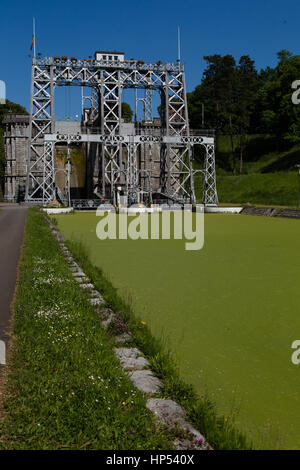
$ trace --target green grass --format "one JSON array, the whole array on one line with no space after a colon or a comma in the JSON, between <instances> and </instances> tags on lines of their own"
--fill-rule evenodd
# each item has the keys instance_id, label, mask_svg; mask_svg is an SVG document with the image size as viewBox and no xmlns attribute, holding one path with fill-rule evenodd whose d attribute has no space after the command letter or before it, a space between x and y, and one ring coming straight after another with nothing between
<instances>
[{"instance_id":1,"label":"green grass","mask_svg":"<svg viewBox=\"0 0 300 470\"><path fill-rule=\"evenodd\" d=\"M40 213L32 208L28 216L15 308L12 356L4 406L6 412L0 426L0 449L168 449L171 445L173 435L157 424L154 417L145 407L145 397L137 390L122 369L112 350L112 341L100 325L99 316L89 303L86 296L72 277L59 247Z\"/></svg>"},{"instance_id":2,"label":"green grass","mask_svg":"<svg viewBox=\"0 0 300 470\"><path fill-rule=\"evenodd\" d=\"M102 269L123 299L130 298L137 317L146 322L155 336L163 339L176 357L182 379L193 385L198 393L216 404L218 414L234 415L236 426L253 439L257 448L300 449L300 417L298 404L300 380L299 370L291 362L291 343L298 338L300 327L298 309L300 297L297 282L300 272L297 256L299 249L300 225L297 220L276 219L238 215L206 215L205 246L198 252L185 252L183 242L179 240L112 240L100 241L96 238L95 230L98 219L94 214L85 214L69 216L57 216L58 226L69 239L82 242L89 250L91 262Z\"/></svg>"},{"instance_id":3,"label":"green grass","mask_svg":"<svg viewBox=\"0 0 300 470\"><path fill-rule=\"evenodd\" d=\"M217 170L217 188L218 198L220 205L229 204L235 204L237 205L249 203L253 205L295 207L299 207L300 187L300 179L296 172L258 173L249 174L235 176L226 174L219 174ZM202 181L200 176L196 173L195 182L195 189L198 202L202 202Z\"/></svg>"},{"instance_id":4,"label":"green grass","mask_svg":"<svg viewBox=\"0 0 300 470\"><path fill-rule=\"evenodd\" d=\"M252 204L279 205L286 206L298 206L299 198L299 177L296 172L280 172L276 173L256 174L234 176L221 176L217 177L217 188L219 200L230 203L238 203L243 204L249 202Z\"/></svg>"},{"instance_id":5,"label":"green grass","mask_svg":"<svg viewBox=\"0 0 300 470\"><path fill-rule=\"evenodd\" d=\"M216 153L217 190L220 203L227 203L244 204L248 202L252 204L299 207L300 182L295 165L300 163L300 151L297 145L292 146L286 142L282 142L279 152L276 148L276 142L274 137L266 135L250 135L244 153L242 174L232 175L232 158L230 137L222 134L218 139L218 149ZM202 184L201 177L198 173L195 178L195 190L198 201L202 203ZM239 139L234 135L234 145L236 150L237 172L239 171ZM193 164L195 169L201 169L204 156L195 160Z\"/></svg>"},{"instance_id":6,"label":"green grass","mask_svg":"<svg viewBox=\"0 0 300 470\"><path fill-rule=\"evenodd\" d=\"M247 135L247 141L243 156L243 172L247 172L250 167L266 157L265 156L276 152L276 141L273 135ZM233 159L230 135L219 135L217 139L216 160L217 166L221 169L232 173L233 167ZM240 140L238 136L233 136L234 149L236 158L236 170L239 171L240 145Z\"/></svg>"},{"instance_id":7,"label":"green grass","mask_svg":"<svg viewBox=\"0 0 300 470\"><path fill-rule=\"evenodd\" d=\"M271 152L275 150L276 146L276 142L274 136L265 134L255 134L247 136L245 155L248 160L254 160L261 157L263 155ZM231 142L230 135L219 135L218 142L218 149L221 154L230 154L232 150L231 146ZM233 136L234 150L235 148L238 152L240 147L240 141L239 136Z\"/></svg>"}]
</instances>

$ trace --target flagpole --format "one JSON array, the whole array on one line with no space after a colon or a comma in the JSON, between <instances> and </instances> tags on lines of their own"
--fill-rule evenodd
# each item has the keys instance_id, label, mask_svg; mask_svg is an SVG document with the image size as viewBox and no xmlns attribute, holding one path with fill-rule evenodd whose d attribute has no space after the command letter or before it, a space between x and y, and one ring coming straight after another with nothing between
<instances>
[{"instance_id":1,"label":"flagpole","mask_svg":"<svg viewBox=\"0 0 300 470\"><path fill-rule=\"evenodd\" d=\"M177 37L178 41L178 63L180 63L181 58L180 43L180 26L178 26L178 39Z\"/></svg>"},{"instance_id":2,"label":"flagpole","mask_svg":"<svg viewBox=\"0 0 300 470\"><path fill-rule=\"evenodd\" d=\"M36 41L35 26L35 17L33 17L33 38L34 42L33 46L34 52L34 58L36 58Z\"/></svg>"}]
</instances>

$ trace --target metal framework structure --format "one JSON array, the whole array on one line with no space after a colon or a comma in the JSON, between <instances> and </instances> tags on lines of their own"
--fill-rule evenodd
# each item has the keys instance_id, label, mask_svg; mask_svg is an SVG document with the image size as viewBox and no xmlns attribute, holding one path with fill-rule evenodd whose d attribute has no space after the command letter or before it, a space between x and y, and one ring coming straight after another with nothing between
<instances>
[{"instance_id":1,"label":"metal framework structure","mask_svg":"<svg viewBox=\"0 0 300 470\"><path fill-rule=\"evenodd\" d=\"M147 88L144 91L144 97L139 97L137 91L138 91L136 88L135 93L135 121L139 120L138 119L138 104L142 102L143 110L143 118L144 122L151 122L153 119L152 95L152 90Z\"/></svg>"},{"instance_id":2,"label":"metal framework structure","mask_svg":"<svg viewBox=\"0 0 300 470\"><path fill-rule=\"evenodd\" d=\"M31 94L29 154L27 168L26 201L45 202L55 199L56 192L55 143L62 140L69 143L73 141L90 142L97 142L100 147L98 192L107 200L115 202L116 189L121 185L126 190L129 202L139 202L139 192L147 193L151 203L151 147L154 143L160 145L160 192L171 201L195 203L194 180L194 172L192 166L192 146L201 145L205 147L205 159L203 171L204 183L203 203L207 205L217 205L215 173L214 138L190 132L188 118L184 68L182 64L149 64L133 61L82 60L46 57L37 59L33 57ZM57 86L71 86L92 87L91 99L92 117L99 129L98 133L70 135L56 134L54 128L54 91ZM122 133L121 105L122 91L126 88L145 89L144 107L145 117L153 117L148 112L153 90L157 90L161 97L161 127L158 135L126 135ZM141 145L148 146L149 161L146 169L139 169L137 154ZM141 172L148 183L148 187L141 187Z\"/></svg>"}]
</instances>

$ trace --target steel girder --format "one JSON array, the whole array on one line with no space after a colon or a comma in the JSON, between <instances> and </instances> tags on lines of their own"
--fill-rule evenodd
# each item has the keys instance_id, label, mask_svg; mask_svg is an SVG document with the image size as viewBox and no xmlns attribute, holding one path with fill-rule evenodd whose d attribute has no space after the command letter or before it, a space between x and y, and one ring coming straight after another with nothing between
<instances>
[{"instance_id":1,"label":"steel girder","mask_svg":"<svg viewBox=\"0 0 300 470\"><path fill-rule=\"evenodd\" d=\"M51 167L52 163L47 160L49 156L46 147L44 147L44 135L53 130L54 114L54 83L53 66L41 67L33 64L32 71L30 117L29 130L30 134L27 167L27 177L25 199L28 201L42 201L45 196L49 195L48 190L48 181L55 169Z\"/></svg>"},{"instance_id":2,"label":"steel girder","mask_svg":"<svg viewBox=\"0 0 300 470\"><path fill-rule=\"evenodd\" d=\"M121 114L121 94L122 90L119 70L100 70L100 79L98 83L98 88L100 99L100 120L101 134L108 136L116 136L120 135ZM102 194L112 199L115 197L115 193L116 185L121 182L122 168L122 152L120 143L108 139L101 144L101 155L100 186L102 189Z\"/></svg>"},{"instance_id":3,"label":"steel girder","mask_svg":"<svg viewBox=\"0 0 300 470\"><path fill-rule=\"evenodd\" d=\"M182 145L178 146L170 144L162 145L161 150L161 191L172 199L183 202L190 202L194 203L196 200L194 190L192 162L191 147L190 143L187 139L186 145ZM162 115L163 125L167 136L175 136L180 137L185 136L189 136L189 126L185 84L185 78L183 69L180 69L174 73L169 73L165 75L164 86L162 93Z\"/></svg>"},{"instance_id":4,"label":"steel girder","mask_svg":"<svg viewBox=\"0 0 300 470\"><path fill-rule=\"evenodd\" d=\"M89 118L91 120L96 120L98 117L98 105L99 99L98 92L97 88L93 87L92 86L90 95L84 95L84 92L82 87L81 102L81 104L82 116L84 111L85 105L85 103L88 102L90 106L89 107L90 111Z\"/></svg>"},{"instance_id":5,"label":"steel girder","mask_svg":"<svg viewBox=\"0 0 300 470\"><path fill-rule=\"evenodd\" d=\"M42 196L43 204L48 201L55 199L55 189L56 191L55 182L55 165L54 142L45 141L44 145L43 154L43 169L42 192Z\"/></svg>"},{"instance_id":6,"label":"steel girder","mask_svg":"<svg viewBox=\"0 0 300 470\"><path fill-rule=\"evenodd\" d=\"M170 173L171 177L171 185L177 185L177 180L174 176L178 159L177 148L183 153L187 143L191 146L200 145L205 148L204 170L198 170L204 174L203 200L206 205L216 205L218 201L215 178L214 138L202 136L173 136L129 135L121 136L117 135L83 134L70 135L55 133L44 135L45 144L44 175L44 183L43 194L51 200L51 194L55 194L54 148L55 143L62 142L69 144L76 142L97 143L104 146L104 148L113 148L116 153L120 145L123 162L126 162L125 168L106 168L106 172L109 182L118 178L118 181L125 185L127 191L131 193L136 193L139 189L139 176L142 175L147 179L151 178L151 145L160 143L164 149L170 144L170 151L174 153L174 157L170 159L173 166ZM137 164L137 156L138 150L141 145L147 145L150 157L148 162L149 166L143 169L138 169ZM187 163L185 163L187 179L189 174ZM150 193L153 191L149 185L146 191ZM174 191L175 195L178 189L177 187Z\"/></svg>"},{"instance_id":7,"label":"steel girder","mask_svg":"<svg viewBox=\"0 0 300 470\"><path fill-rule=\"evenodd\" d=\"M152 96L152 89L148 88L145 88L144 93L144 97L138 97L137 93L137 89L136 88L135 105L135 119L137 122L138 118L138 103L141 102L143 106L143 118L144 122L152 122L153 118Z\"/></svg>"},{"instance_id":8,"label":"steel girder","mask_svg":"<svg viewBox=\"0 0 300 470\"><path fill-rule=\"evenodd\" d=\"M205 146L206 154L205 158L204 175L203 196L203 200L205 205L210 205L214 206L218 204L218 199L216 185L215 159L214 144L206 144Z\"/></svg>"},{"instance_id":9,"label":"steel girder","mask_svg":"<svg viewBox=\"0 0 300 470\"><path fill-rule=\"evenodd\" d=\"M53 191L49 189L49 180L55 187L55 165L54 156L49 160L48 150L44 143L44 135L53 132L54 114L54 90L56 86L88 86L95 90L99 98L98 113L103 140L101 144L100 186L103 194L108 194L112 199L116 187L125 175L129 190L136 190L139 171L136 162L136 144L131 144L127 153L131 157L126 159L126 165L124 170L121 140L118 143L114 137L120 137L121 109L121 97L123 88L139 88L147 90L145 94L157 89L161 94L161 113L162 123L161 134L167 138L181 138L189 136L189 129L184 72L183 65L165 64L159 65L118 63L114 64L91 61L67 60L55 60L51 58L33 59L32 74L30 127L30 148L27 172L26 201L37 201L53 197ZM191 149L192 143L188 140L161 142L161 191L172 199L195 202ZM206 146L204 204L215 204L217 200L214 159L214 147L213 142L210 147Z\"/></svg>"}]
</instances>

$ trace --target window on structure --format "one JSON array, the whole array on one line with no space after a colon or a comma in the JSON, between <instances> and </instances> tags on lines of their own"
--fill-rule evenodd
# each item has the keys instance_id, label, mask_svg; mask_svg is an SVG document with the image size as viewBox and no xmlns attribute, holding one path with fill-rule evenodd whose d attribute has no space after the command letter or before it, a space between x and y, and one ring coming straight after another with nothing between
<instances>
[{"instance_id":1,"label":"window on structure","mask_svg":"<svg viewBox=\"0 0 300 470\"><path fill-rule=\"evenodd\" d=\"M117 61L118 60L118 56L114 56L114 60Z\"/></svg>"},{"instance_id":2,"label":"window on structure","mask_svg":"<svg viewBox=\"0 0 300 470\"><path fill-rule=\"evenodd\" d=\"M105 55L103 55L103 60L106 60L107 58L107 56Z\"/></svg>"},{"instance_id":3,"label":"window on structure","mask_svg":"<svg viewBox=\"0 0 300 470\"><path fill-rule=\"evenodd\" d=\"M109 60L112 60L112 56L108 56Z\"/></svg>"}]
</instances>

